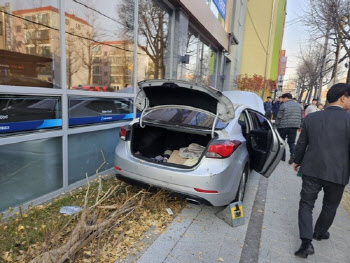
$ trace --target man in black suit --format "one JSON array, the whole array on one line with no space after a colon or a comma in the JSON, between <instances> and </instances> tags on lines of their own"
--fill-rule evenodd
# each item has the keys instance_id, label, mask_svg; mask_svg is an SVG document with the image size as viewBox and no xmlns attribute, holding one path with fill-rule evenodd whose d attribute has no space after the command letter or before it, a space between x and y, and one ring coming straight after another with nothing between
<instances>
[{"instance_id":1,"label":"man in black suit","mask_svg":"<svg viewBox=\"0 0 350 263\"><path fill-rule=\"evenodd\" d=\"M300 237L302 241L301 247L295 253L296 256L305 258L309 255L314 254L314 249L311 242L313 238L317 240L328 239L330 236L328 230L332 224L336 214L336 211L342 198L345 185L348 184L350 175L350 113L346 111L350 109L350 85L340 83L331 87L327 94L327 99L330 104L326 110L313 113L307 115L304 121L299 139L295 150L294 169L302 174L302 189L300 194L299 213L298 213ZM312 211L318 194L323 188L324 194L322 210L319 216L314 229L313 226Z\"/></svg>"}]
</instances>

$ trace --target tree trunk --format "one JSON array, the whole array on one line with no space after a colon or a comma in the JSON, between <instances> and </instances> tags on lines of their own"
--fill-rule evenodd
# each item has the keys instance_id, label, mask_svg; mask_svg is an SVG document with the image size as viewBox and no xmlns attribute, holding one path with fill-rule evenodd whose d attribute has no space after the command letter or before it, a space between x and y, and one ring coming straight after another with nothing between
<instances>
[{"instance_id":1,"label":"tree trunk","mask_svg":"<svg viewBox=\"0 0 350 263\"><path fill-rule=\"evenodd\" d=\"M298 99L299 102L301 102L303 98L303 95L305 91L306 86L304 85L303 85L300 93Z\"/></svg>"},{"instance_id":2,"label":"tree trunk","mask_svg":"<svg viewBox=\"0 0 350 263\"><path fill-rule=\"evenodd\" d=\"M347 77L346 84L350 85L350 64L348 67Z\"/></svg>"},{"instance_id":3,"label":"tree trunk","mask_svg":"<svg viewBox=\"0 0 350 263\"><path fill-rule=\"evenodd\" d=\"M319 99L317 96L318 93L319 95L319 89L321 89L321 86L317 85L317 81L315 87L314 92L313 99L316 99L314 98Z\"/></svg>"}]
</instances>

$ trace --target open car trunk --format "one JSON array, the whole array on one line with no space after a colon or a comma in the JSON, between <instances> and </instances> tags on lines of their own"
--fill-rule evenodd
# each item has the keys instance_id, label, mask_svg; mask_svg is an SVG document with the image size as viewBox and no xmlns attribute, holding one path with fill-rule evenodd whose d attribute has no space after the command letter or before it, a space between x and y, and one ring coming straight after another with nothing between
<instances>
[{"instance_id":1,"label":"open car trunk","mask_svg":"<svg viewBox=\"0 0 350 263\"><path fill-rule=\"evenodd\" d=\"M131 151L134 156L148 161L172 166L181 165L188 168L196 165L201 159L204 156L207 146L212 139L210 133L204 134L198 134L175 131L160 127L149 126L147 125L143 128L140 127L138 122L132 126L131 141Z\"/></svg>"}]
</instances>

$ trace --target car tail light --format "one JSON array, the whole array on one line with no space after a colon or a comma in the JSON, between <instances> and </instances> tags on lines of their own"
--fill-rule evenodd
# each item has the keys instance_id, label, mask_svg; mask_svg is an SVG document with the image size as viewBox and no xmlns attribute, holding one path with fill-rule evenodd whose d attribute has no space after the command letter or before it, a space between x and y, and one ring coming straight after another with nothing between
<instances>
[{"instance_id":1,"label":"car tail light","mask_svg":"<svg viewBox=\"0 0 350 263\"><path fill-rule=\"evenodd\" d=\"M116 166L114 166L115 169L119 171L123 170L119 167L117 166Z\"/></svg>"},{"instance_id":2,"label":"car tail light","mask_svg":"<svg viewBox=\"0 0 350 263\"><path fill-rule=\"evenodd\" d=\"M214 190L206 190L198 188L194 188L194 189L196 192L207 193L218 193L218 191Z\"/></svg>"},{"instance_id":3,"label":"car tail light","mask_svg":"<svg viewBox=\"0 0 350 263\"><path fill-rule=\"evenodd\" d=\"M120 139L124 140L125 142L127 134L127 129L126 131L125 127L121 127L120 130L119 135Z\"/></svg>"},{"instance_id":4,"label":"car tail light","mask_svg":"<svg viewBox=\"0 0 350 263\"><path fill-rule=\"evenodd\" d=\"M231 140L233 141L225 140L217 140L210 144L207 152L206 155L207 158L226 158L230 156L241 144L241 142L237 140Z\"/></svg>"}]
</instances>

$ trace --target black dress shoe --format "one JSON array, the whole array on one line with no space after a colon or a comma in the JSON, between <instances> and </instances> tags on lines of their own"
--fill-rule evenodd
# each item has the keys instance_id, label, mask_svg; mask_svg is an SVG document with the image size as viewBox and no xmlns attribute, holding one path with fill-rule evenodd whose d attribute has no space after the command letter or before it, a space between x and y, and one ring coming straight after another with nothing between
<instances>
[{"instance_id":1,"label":"black dress shoe","mask_svg":"<svg viewBox=\"0 0 350 263\"><path fill-rule=\"evenodd\" d=\"M311 242L310 241L306 242L302 242L301 246L300 246L299 250L294 253L295 256L303 258L307 258L309 254L310 255L314 254L314 248Z\"/></svg>"},{"instance_id":2,"label":"black dress shoe","mask_svg":"<svg viewBox=\"0 0 350 263\"><path fill-rule=\"evenodd\" d=\"M291 156L288 162L289 164L293 164L295 158L294 155L291 155Z\"/></svg>"},{"instance_id":3,"label":"black dress shoe","mask_svg":"<svg viewBox=\"0 0 350 263\"><path fill-rule=\"evenodd\" d=\"M321 240L325 239L329 239L330 235L330 234L327 230L327 232L323 234L319 234L315 233L313 235L313 239L320 241Z\"/></svg>"}]
</instances>

